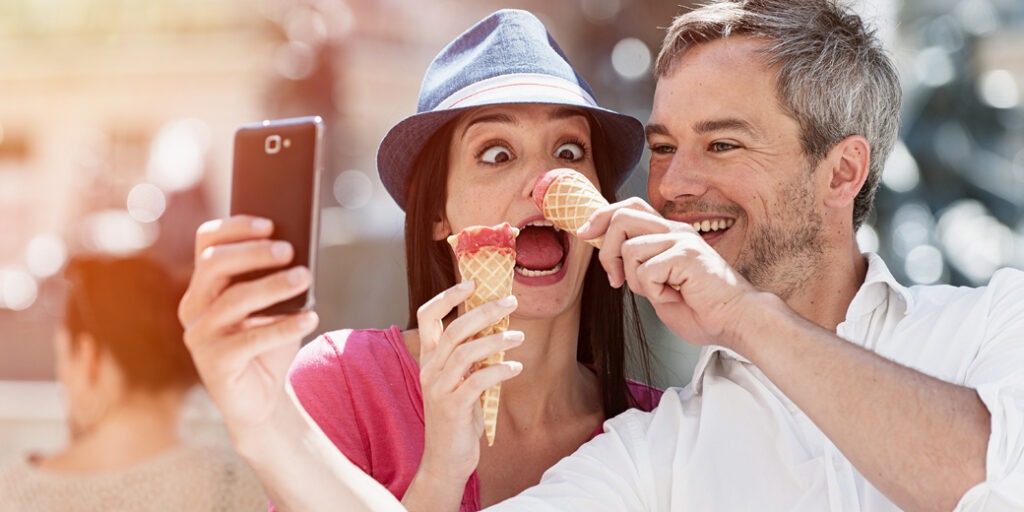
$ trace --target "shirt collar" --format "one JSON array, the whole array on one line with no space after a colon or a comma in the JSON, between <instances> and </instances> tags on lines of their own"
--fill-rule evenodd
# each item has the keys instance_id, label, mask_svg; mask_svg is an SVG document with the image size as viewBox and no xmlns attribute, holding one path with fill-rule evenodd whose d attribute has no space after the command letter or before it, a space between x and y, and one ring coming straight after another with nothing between
<instances>
[{"instance_id":1,"label":"shirt collar","mask_svg":"<svg viewBox=\"0 0 1024 512\"><path fill-rule=\"evenodd\" d=\"M914 304L914 297L908 288L897 282L880 256L875 253L864 253L868 264L864 282L852 300L845 317L849 320L871 313L893 294L905 304L905 314L910 314Z\"/></svg>"},{"instance_id":2,"label":"shirt collar","mask_svg":"<svg viewBox=\"0 0 1024 512\"><path fill-rule=\"evenodd\" d=\"M913 297L908 288L897 282L880 256L870 252L864 254L868 264L864 282L858 290L850 304L847 314L847 320L871 313L885 301L891 292L906 304L905 314L909 314L913 306ZM703 385L703 378L707 368L715 357L727 357L746 363L750 363L747 359L733 350L718 345L709 345L702 348L691 380L695 393L701 394Z\"/></svg>"},{"instance_id":3,"label":"shirt collar","mask_svg":"<svg viewBox=\"0 0 1024 512\"><path fill-rule=\"evenodd\" d=\"M734 351L725 347L714 345L710 345L702 347L691 381L694 391L698 395L702 393L703 387L703 378L707 368L715 357L725 357L734 359L744 363L749 363L748 359Z\"/></svg>"}]
</instances>

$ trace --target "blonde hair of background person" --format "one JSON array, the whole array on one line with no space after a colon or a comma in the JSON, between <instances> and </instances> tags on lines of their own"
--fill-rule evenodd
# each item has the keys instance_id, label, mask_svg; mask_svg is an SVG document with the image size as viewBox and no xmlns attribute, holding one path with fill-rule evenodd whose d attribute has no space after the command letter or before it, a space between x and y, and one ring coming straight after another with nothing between
<instances>
[{"instance_id":1,"label":"blonde hair of background person","mask_svg":"<svg viewBox=\"0 0 1024 512\"><path fill-rule=\"evenodd\" d=\"M549 225L530 196L536 179L553 168L574 168L596 183L609 199L633 169L642 151L642 125L638 120L600 107L541 22L527 11L503 10L490 15L459 36L434 59L423 80L418 112L394 126L378 148L378 169L385 187L406 213L407 272L410 290L409 330L346 330L326 333L302 349L293 363L300 338L316 325L313 313L259 320L248 315L309 286L309 270L298 267L255 281L227 286L230 277L260 267L287 265L292 250L271 239L271 225L251 218L235 217L207 223L196 234L196 272L180 309L188 346L242 453L261 474L277 506L291 510L318 510L317 492L332 492L333 474L317 471L319 462L341 451L413 509L472 511L512 495L537 482L545 469L599 432L602 421L630 407L652 408L659 393L624 377L627 348L644 349L628 295L610 286L592 247ZM469 282L456 286L456 263L445 237L471 225L495 225L503 221L519 228L513 295L453 317L473 289ZM495 445L485 445L479 395L498 381L502 385ZM468 374L473 363L498 350L508 350L506 363ZM471 341L470 337L506 314L510 316L509 331ZM286 395L285 371L291 363L290 382L302 408Z\"/></svg>"},{"instance_id":2,"label":"blonde hair of background person","mask_svg":"<svg viewBox=\"0 0 1024 512\"><path fill-rule=\"evenodd\" d=\"M189 446L179 434L181 415L187 392L198 382L196 371L182 339L182 329L174 314L181 289L158 264L142 257L73 256L65 272L68 288L63 323L55 340L57 378L65 394L69 444L54 454L30 454L0 469L0 511L59 511L266 510L266 499L254 474L229 448Z\"/></svg>"}]
</instances>

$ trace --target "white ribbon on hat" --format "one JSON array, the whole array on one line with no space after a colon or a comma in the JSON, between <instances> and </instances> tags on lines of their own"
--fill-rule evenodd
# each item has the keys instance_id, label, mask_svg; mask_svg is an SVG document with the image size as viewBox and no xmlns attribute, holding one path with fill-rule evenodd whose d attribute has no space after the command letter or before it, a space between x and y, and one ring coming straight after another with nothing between
<instances>
[{"instance_id":1,"label":"white ribbon on hat","mask_svg":"<svg viewBox=\"0 0 1024 512\"><path fill-rule=\"evenodd\" d=\"M434 111L493 104L518 103L552 103L596 107L596 100L584 89L577 84L552 75L533 73L520 73L497 76L471 84L457 91L438 104Z\"/></svg>"}]
</instances>

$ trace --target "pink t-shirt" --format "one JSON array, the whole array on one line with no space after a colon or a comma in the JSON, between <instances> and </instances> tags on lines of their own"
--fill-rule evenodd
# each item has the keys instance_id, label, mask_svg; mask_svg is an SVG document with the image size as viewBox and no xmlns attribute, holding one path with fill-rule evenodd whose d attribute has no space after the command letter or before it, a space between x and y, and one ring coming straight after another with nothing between
<instances>
[{"instance_id":1,"label":"pink t-shirt","mask_svg":"<svg viewBox=\"0 0 1024 512\"><path fill-rule=\"evenodd\" d=\"M346 330L324 334L301 349L290 371L290 381L302 405L336 446L353 462L385 486L399 499L404 495L416 472L423 453L425 424L418 365L406 347L399 328L394 326L387 330ZM657 404L661 392L644 384L629 382L630 389L643 410L652 410ZM479 479L474 471L467 483L459 512L474 512L479 510ZM601 433L600 425L593 435Z\"/></svg>"}]
</instances>

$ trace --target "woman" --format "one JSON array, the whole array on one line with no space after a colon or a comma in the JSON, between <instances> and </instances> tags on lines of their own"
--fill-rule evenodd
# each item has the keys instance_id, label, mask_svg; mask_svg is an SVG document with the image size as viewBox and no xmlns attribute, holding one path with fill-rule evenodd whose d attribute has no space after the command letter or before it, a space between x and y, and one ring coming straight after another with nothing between
<instances>
[{"instance_id":1,"label":"woman","mask_svg":"<svg viewBox=\"0 0 1024 512\"><path fill-rule=\"evenodd\" d=\"M289 379L303 408L350 461L384 485L410 509L475 510L515 494L538 481L543 471L599 432L601 421L630 407L652 408L658 393L624 379L625 341L638 324L627 325L622 292L610 287L592 248L547 224L529 196L536 178L553 167L575 168L600 186L609 199L639 159L644 138L640 122L596 106L588 85L576 73L539 20L525 11L505 10L490 15L456 39L434 59L424 78L417 114L400 122L385 136L378 153L378 168L386 189L405 211L410 313L409 329L342 331L325 334L300 352ZM308 287L309 272L299 267L253 282L226 287L231 275L287 263L291 249L267 240L271 227L258 220L238 217L207 224L197 232L197 271L180 310L189 346L242 451L262 475L278 506L316 506L314 498L296 489L317 487L309 479L322 479L322 487L338 485L308 468L318 463L309 445L323 445L282 391L284 368L301 338L317 321L311 312L261 322L246 316ZM444 238L468 226L504 223L519 227L514 295L454 317L459 306L472 293L472 283L457 285L454 257ZM478 396L497 382L503 384L495 445L481 447L483 427ZM508 332L469 341L472 335L502 316L512 314ZM508 349L506 363L471 373L472 362ZM297 435L310 441L302 447L288 440Z\"/></svg>"},{"instance_id":2,"label":"woman","mask_svg":"<svg viewBox=\"0 0 1024 512\"><path fill-rule=\"evenodd\" d=\"M70 441L65 448L51 455L31 455L0 471L0 509L24 511L235 510L261 510L266 499L254 474L233 452L219 448L190 446L181 439L179 430L186 393L197 381L196 370L182 341L182 330L174 315L180 291L163 269L149 260L138 257L77 256L69 262L66 274L69 285L64 323L56 339L56 374L66 396Z\"/></svg>"}]
</instances>

